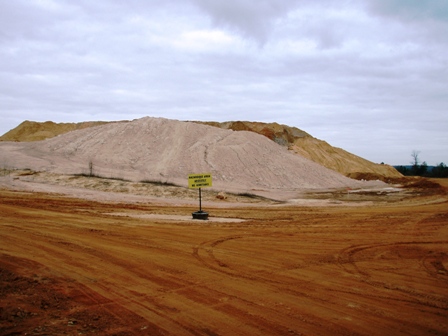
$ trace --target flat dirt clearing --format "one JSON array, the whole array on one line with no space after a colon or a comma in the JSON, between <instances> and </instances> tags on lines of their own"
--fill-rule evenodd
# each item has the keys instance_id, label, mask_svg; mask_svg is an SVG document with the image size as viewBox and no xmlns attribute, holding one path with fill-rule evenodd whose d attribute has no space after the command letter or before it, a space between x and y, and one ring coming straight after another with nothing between
<instances>
[{"instance_id":1,"label":"flat dirt clearing","mask_svg":"<svg viewBox=\"0 0 448 336\"><path fill-rule=\"evenodd\" d=\"M206 208L211 216L245 219L241 222L168 220L154 217L145 218L133 216L145 214L188 215L197 207L142 204L102 203L49 194L0 190L0 335L70 335L87 334L116 335L448 335L448 203L414 201L356 207L253 206L233 208Z\"/></svg>"}]
</instances>

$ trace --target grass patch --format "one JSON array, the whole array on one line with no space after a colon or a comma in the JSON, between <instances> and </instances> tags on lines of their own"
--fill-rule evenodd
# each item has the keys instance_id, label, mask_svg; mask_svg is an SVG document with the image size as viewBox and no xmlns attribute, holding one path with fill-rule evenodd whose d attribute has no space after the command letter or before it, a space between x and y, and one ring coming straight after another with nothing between
<instances>
[{"instance_id":1,"label":"grass patch","mask_svg":"<svg viewBox=\"0 0 448 336\"><path fill-rule=\"evenodd\" d=\"M96 178L104 178L99 175L95 174L83 173L79 173L77 174L73 174L73 176L81 177Z\"/></svg>"},{"instance_id":2,"label":"grass patch","mask_svg":"<svg viewBox=\"0 0 448 336\"><path fill-rule=\"evenodd\" d=\"M39 173L30 169L25 169L24 171L18 174L18 176L29 176L38 174Z\"/></svg>"},{"instance_id":3,"label":"grass patch","mask_svg":"<svg viewBox=\"0 0 448 336\"><path fill-rule=\"evenodd\" d=\"M245 192L243 193L239 193L235 195L237 196L249 198L256 199L261 199L265 198L251 193Z\"/></svg>"},{"instance_id":4,"label":"grass patch","mask_svg":"<svg viewBox=\"0 0 448 336\"><path fill-rule=\"evenodd\" d=\"M243 197L261 201L273 202L277 204L281 204L285 203L283 201L279 201L274 199L262 196L247 192L243 192L243 193L232 194L235 196L239 197Z\"/></svg>"},{"instance_id":5,"label":"grass patch","mask_svg":"<svg viewBox=\"0 0 448 336\"><path fill-rule=\"evenodd\" d=\"M107 177L96 174L83 173L79 173L77 174L73 174L73 176L80 177L94 178L101 179L114 180L126 182L130 182L132 181L123 178L115 177Z\"/></svg>"},{"instance_id":6,"label":"grass patch","mask_svg":"<svg viewBox=\"0 0 448 336\"><path fill-rule=\"evenodd\" d=\"M143 183L150 184L158 186L167 186L180 187L180 186L174 183L173 183L166 181L149 180L145 179L146 180L141 180L140 183Z\"/></svg>"},{"instance_id":7,"label":"grass patch","mask_svg":"<svg viewBox=\"0 0 448 336\"><path fill-rule=\"evenodd\" d=\"M9 176L11 174L12 170L7 168L3 168L1 169L0 170L0 176Z\"/></svg>"},{"instance_id":8,"label":"grass patch","mask_svg":"<svg viewBox=\"0 0 448 336\"><path fill-rule=\"evenodd\" d=\"M120 181L125 182L131 182L133 181L124 178L114 177L107 177L96 174L84 173L80 173L76 174L73 174L73 176L78 177L82 177L99 179L112 180ZM166 186L181 187L181 186L171 182L166 181L154 180L150 180L147 179L139 181L139 183L149 184L157 186Z\"/></svg>"}]
</instances>

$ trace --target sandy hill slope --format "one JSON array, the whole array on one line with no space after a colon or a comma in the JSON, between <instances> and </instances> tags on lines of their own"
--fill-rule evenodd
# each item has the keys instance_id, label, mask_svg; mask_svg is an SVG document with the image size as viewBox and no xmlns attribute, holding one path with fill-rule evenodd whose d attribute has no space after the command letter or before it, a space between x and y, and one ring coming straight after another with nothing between
<instances>
[{"instance_id":1,"label":"sandy hill slope","mask_svg":"<svg viewBox=\"0 0 448 336\"><path fill-rule=\"evenodd\" d=\"M102 121L73 123L55 123L51 121L39 122L30 121L26 120L16 127L0 137L0 141L22 141L26 142L43 140L49 138L75 130L82 129L104 124L107 123Z\"/></svg>"},{"instance_id":2,"label":"sandy hill slope","mask_svg":"<svg viewBox=\"0 0 448 336\"><path fill-rule=\"evenodd\" d=\"M290 150L326 167L353 178L366 179L380 179L397 178L402 176L396 169L389 165L381 164L377 164L350 153L340 148L334 147L330 145L326 142L315 138L300 129L276 123L267 123L243 121L232 121L228 122L203 122L206 124L225 129L230 129L238 131L242 130L254 132L261 134L281 145L286 147Z\"/></svg>"},{"instance_id":3,"label":"sandy hill slope","mask_svg":"<svg viewBox=\"0 0 448 336\"><path fill-rule=\"evenodd\" d=\"M354 178L358 178L369 179L378 178L387 180L389 178L399 178L403 176L393 167L386 164L377 164L350 153L340 148L334 147L323 141L310 136L296 139L290 147L292 151L301 155L328 168L339 172L347 176Z\"/></svg>"},{"instance_id":4,"label":"sandy hill slope","mask_svg":"<svg viewBox=\"0 0 448 336\"><path fill-rule=\"evenodd\" d=\"M334 147L324 141L314 138L309 134L295 127L273 123L252 122L244 121L230 121L228 122L197 122L195 123L203 124L236 131L248 131L260 134L280 145L323 166L355 179L377 179L386 180L403 176L392 166L377 164L369 161L348 152L340 148ZM25 121L17 127L0 137L0 141L36 141L54 137L71 131L96 126L106 123L104 122L61 123L47 122L42 123L29 121Z\"/></svg>"},{"instance_id":5,"label":"sandy hill slope","mask_svg":"<svg viewBox=\"0 0 448 336\"><path fill-rule=\"evenodd\" d=\"M91 161L95 173L102 176L129 179L136 181L147 180L165 181L187 186L187 174L207 172L212 173L214 186L224 190L240 191L257 190L281 190L335 188L358 188L365 187L366 183L348 178L299 155L255 132L234 131L196 123L148 117L124 123L111 123L70 132L43 141L33 142L0 142L0 161L16 168L29 168L34 170L54 172L65 174L86 173Z\"/></svg>"},{"instance_id":6,"label":"sandy hill slope","mask_svg":"<svg viewBox=\"0 0 448 336\"><path fill-rule=\"evenodd\" d=\"M213 126L225 129L231 129L237 131L249 131L257 133L265 136L275 142L279 144L284 146L288 146L293 143L296 139L306 137L312 137L309 134L295 127L291 127L286 125L282 125L277 123L249 122L250 121L229 121L225 122L197 122L199 123Z\"/></svg>"}]
</instances>

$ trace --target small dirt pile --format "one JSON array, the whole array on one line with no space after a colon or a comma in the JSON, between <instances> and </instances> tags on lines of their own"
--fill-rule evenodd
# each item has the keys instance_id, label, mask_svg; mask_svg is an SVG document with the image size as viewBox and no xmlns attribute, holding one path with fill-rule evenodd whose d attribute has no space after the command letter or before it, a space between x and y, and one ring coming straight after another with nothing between
<instances>
[{"instance_id":1,"label":"small dirt pile","mask_svg":"<svg viewBox=\"0 0 448 336\"><path fill-rule=\"evenodd\" d=\"M94 174L109 177L128 179L135 181L148 180L165 181L187 186L187 174L207 172L212 173L214 186L223 190L278 190L340 188L360 188L366 186L363 182L350 179L292 152L265 137L253 132L238 132L190 122L148 117L124 123L112 123L71 132L39 142L24 143L0 142L0 161L13 168L27 168L35 170L68 174L88 173L90 169Z\"/></svg>"}]
</instances>

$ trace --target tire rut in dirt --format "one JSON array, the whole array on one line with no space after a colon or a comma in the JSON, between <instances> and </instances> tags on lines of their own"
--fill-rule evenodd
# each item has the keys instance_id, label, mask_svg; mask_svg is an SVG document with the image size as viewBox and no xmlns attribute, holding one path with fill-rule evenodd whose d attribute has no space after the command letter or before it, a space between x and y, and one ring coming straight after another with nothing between
<instances>
[{"instance_id":1,"label":"tire rut in dirt","mask_svg":"<svg viewBox=\"0 0 448 336\"><path fill-rule=\"evenodd\" d=\"M406 295L410 299L396 298L389 296L386 298L427 306L448 310L448 297L439 295L433 295L421 289L415 288L418 284L418 279L406 274L406 266L409 264L422 271L421 278L425 277L425 274L431 276L433 284L443 287L448 280L448 274L442 263L448 261L448 241L429 241L427 242L398 242L390 244L375 244L357 245L349 247L341 251L337 259L338 264L345 272L354 276L361 276L361 281L371 286L400 292ZM392 280L389 282L376 280L375 272L384 272L392 275L387 279L391 279L394 276L400 278L408 277L414 280L415 285L412 283L406 286L402 285L394 284ZM395 262L398 267L392 268L381 268L381 261L389 263ZM363 263L370 266L370 268L361 267Z\"/></svg>"}]
</instances>

